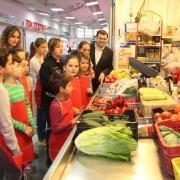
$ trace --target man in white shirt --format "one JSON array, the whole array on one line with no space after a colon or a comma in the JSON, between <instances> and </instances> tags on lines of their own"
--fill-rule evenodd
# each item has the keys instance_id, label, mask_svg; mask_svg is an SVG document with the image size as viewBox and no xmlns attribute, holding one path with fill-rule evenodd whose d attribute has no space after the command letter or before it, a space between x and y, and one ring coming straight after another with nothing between
<instances>
[{"instance_id":1,"label":"man in white shirt","mask_svg":"<svg viewBox=\"0 0 180 180\"><path fill-rule=\"evenodd\" d=\"M94 71L95 73L95 77L92 81L93 89L94 93L97 88L98 88L99 84L102 84L105 78L105 76L109 74L113 68L112 64L113 58L113 50L106 46L106 44L108 40L108 36L107 32L103 30L99 30L97 33L96 38L96 42L92 44L91 45L90 51L90 55L93 66Z\"/></svg>"}]
</instances>

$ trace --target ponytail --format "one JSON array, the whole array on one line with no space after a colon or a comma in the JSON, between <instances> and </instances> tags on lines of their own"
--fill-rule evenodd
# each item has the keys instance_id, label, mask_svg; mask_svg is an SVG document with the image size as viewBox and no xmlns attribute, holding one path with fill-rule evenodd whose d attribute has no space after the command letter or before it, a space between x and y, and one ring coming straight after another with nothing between
<instances>
[{"instance_id":1,"label":"ponytail","mask_svg":"<svg viewBox=\"0 0 180 180\"><path fill-rule=\"evenodd\" d=\"M31 59L35 54L36 48L35 47L35 43L33 41L30 45L30 52L29 59Z\"/></svg>"},{"instance_id":2,"label":"ponytail","mask_svg":"<svg viewBox=\"0 0 180 180\"><path fill-rule=\"evenodd\" d=\"M36 48L37 48L42 45L42 44L47 43L46 39L42 38L37 38L36 41L31 43L30 48L30 54L29 58L31 59L35 54L36 52Z\"/></svg>"}]
</instances>

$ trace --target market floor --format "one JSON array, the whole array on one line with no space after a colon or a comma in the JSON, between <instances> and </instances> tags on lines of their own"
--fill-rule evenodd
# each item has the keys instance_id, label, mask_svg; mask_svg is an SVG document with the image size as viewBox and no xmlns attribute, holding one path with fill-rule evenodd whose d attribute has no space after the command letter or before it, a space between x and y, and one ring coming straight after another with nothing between
<instances>
[{"instance_id":1,"label":"market floor","mask_svg":"<svg viewBox=\"0 0 180 180\"><path fill-rule=\"evenodd\" d=\"M35 146L35 150L39 157L33 161L32 166L35 166L35 173L33 173L32 178L32 180L42 180L44 176L48 169L46 165L46 146L42 146L41 144L41 146L36 143Z\"/></svg>"}]
</instances>

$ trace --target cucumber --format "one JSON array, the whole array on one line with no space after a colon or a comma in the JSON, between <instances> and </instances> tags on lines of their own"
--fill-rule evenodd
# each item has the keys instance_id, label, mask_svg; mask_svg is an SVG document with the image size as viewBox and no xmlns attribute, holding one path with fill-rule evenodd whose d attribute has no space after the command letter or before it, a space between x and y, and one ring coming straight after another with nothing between
<instances>
[{"instance_id":1,"label":"cucumber","mask_svg":"<svg viewBox=\"0 0 180 180\"><path fill-rule=\"evenodd\" d=\"M91 120L85 120L85 123L90 126L95 127L100 127L103 126L99 123L95 121Z\"/></svg>"},{"instance_id":2,"label":"cucumber","mask_svg":"<svg viewBox=\"0 0 180 180\"><path fill-rule=\"evenodd\" d=\"M97 117L101 117L106 113L103 111L94 111L91 113L84 114L83 113L82 118L86 118Z\"/></svg>"},{"instance_id":3,"label":"cucumber","mask_svg":"<svg viewBox=\"0 0 180 180\"><path fill-rule=\"evenodd\" d=\"M103 115L102 117L105 122L110 123L111 123L111 122L108 117L109 116Z\"/></svg>"}]
</instances>

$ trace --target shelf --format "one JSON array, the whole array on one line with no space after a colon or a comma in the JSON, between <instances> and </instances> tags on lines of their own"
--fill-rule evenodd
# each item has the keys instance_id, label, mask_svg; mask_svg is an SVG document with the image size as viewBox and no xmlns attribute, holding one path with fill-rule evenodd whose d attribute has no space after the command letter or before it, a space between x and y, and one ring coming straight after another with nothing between
<instances>
[{"instance_id":1,"label":"shelf","mask_svg":"<svg viewBox=\"0 0 180 180\"><path fill-rule=\"evenodd\" d=\"M139 47L160 47L162 45L157 44L159 45L136 45Z\"/></svg>"}]
</instances>

